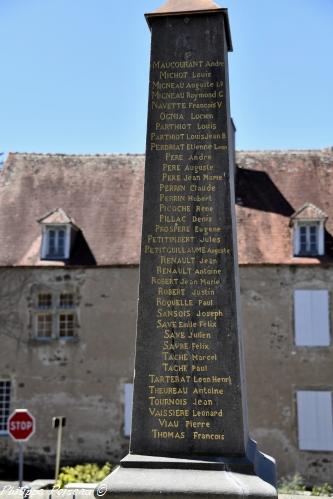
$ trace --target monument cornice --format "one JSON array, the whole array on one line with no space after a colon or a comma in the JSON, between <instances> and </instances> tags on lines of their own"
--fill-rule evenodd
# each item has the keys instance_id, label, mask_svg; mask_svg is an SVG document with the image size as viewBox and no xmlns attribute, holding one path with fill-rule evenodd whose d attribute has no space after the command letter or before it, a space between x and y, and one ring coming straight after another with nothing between
<instances>
[{"instance_id":1,"label":"monument cornice","mask_svg":"<svg viewBox=\"0 0 333 499\"><path fill-rule=\"evenodd\" d=\"M151 22L154 18L163 16L196 15L221 13L224 15L226 36L228 49L229 53L233 51L230 26L228 15L228 9L222 8L217 4L211 0L167 0L166 3L156 10L150 13L145 14L146 19L149 26L151 29Z\"/></svg>"}]
</instances>

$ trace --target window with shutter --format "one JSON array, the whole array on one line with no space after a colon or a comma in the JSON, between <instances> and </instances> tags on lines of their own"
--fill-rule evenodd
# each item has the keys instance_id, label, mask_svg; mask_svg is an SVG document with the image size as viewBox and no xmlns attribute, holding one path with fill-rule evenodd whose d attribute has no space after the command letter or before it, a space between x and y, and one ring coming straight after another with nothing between
<instances>
[{"instance_id":1,"label":"window with shutter","mask_svg":"<svg viewBox=\"0 0 333 499\"><path fill-rule=\"evenodd\" d=\"M328 290L294 290L294 313L295 335L295 342L296 346L330 346L329 315L329 295Z\"/></svg>"},{"instance_id":2,"label":"window with shutter","mask_svg":"<svg viewBox=\"0 0 333 499\"><path fill-rule=\"evenodd\" d=\"M132 409L133 387L133 384L125 384L124 387L124 436L125 436L129 437L131 433L131 429Z\"/></svg>"},{"instance_id":3,"label":"window with shutter","mask_svg":"<svg viewBox=\"0 0 333 499\"><path fill-rule=\"evenodd\" d=\"M298 391L297 396L298 437L300 450L319 451L333 451L333 431L332 398L332 393L328 391Z\"/></svg>"},{"instance_id":4,"label":"window with shutter","mask_svg":"<svg viewBox=\"0 0 333 499\"><path fill-rule=\"evenodd\" d=\"M328 216L319 208L310 202L306 202L291 216L290 225L294 229L294 233L293 237L294 241L294 246L293 250L294 256L307 257L313 257L325 255L325 226Z\"/></svg>"}]
</instances>

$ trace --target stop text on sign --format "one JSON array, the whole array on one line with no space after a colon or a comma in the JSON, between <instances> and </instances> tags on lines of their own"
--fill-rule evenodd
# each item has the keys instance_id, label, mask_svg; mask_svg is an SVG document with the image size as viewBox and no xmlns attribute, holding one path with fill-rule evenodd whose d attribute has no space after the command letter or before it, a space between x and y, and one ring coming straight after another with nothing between
<instances>
[{"instance_id":1,"label":"stop text on sign","mask_svg":"<svg viewBox=\"0 0 333 499\"><path fill-rule=\"evenodd\" d=\"M13 431L17 430L20 431L24 431L29 430L33 428L33 424L32 421L11 421L10 426L10 430Z\"/></svg>"},{"instance_id":2,"label":"stop text on sign","mask_svg":"<svg viewBox=\"0 0 333 499\"><path fill-rule=\"evenodd\" d=\"M34 434L35 430L35 418L31 415L29 411L25 409L17 409L9 416L8 421L8 432L12 439L16 441L23 442L28 440Z\"/></svg>"}]
</instances>

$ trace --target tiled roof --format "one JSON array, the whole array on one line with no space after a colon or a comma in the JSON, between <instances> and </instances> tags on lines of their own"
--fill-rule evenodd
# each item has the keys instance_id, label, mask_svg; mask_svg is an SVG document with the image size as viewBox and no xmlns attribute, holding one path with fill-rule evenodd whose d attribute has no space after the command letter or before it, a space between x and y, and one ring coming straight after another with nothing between
<instances>
[{"instance_id":1,"label":"tiled roof","mask_svg":"<svg viewBox=\"0 0 333 499\"><path fill-rule=\"evenodd\" d=\"M64 265L63 262L40 261L41 228L38 222L42 217L58 208L62 209L81 231L74 248L74 256L68 264L126 265L136 265L139 261L140 247L144 160L144 155L97 155L91 156L24 154L10 153L0 176L0 266L37 266Z\"/></svg>"},{"instance_id":2,"label":"tiled roof","mask_svg":"<svg viewBox=\"0 0 333 499\"><path fill-rule=\"evenodd\" d=\"M237 201L238 240L240 260L240 264L317 264L323 261L333 263L333 152L330 148L326 150L292 151L242 152L237 153L238 176L236 197ZM293 243L293 229L289 226L291 216L306 203L310 203L327 215L325 239L326 243L326 257L314 258L292 257Z\"/></svg>"},{"instance_id":3,"label":"tiled roof","mask_svg":"<svg viewBox=\"0 0 333 499\"><path fill-rule=\"evenodd\" d=\"M40 261L41 228L38 220L52 213L59 215L59 208L81 230L72 259L68 263L72 265L135 265L139 264L144 173L144 155L99 155L83 156L10 153L0 176L0 266L36 266L65 265L61 262ZM328 254L333 255L333 156L332 150L322 151L289 151L237 152L237 207L239 258L240 264L317 264L322 260L333 263L333 257L313 258L293 258L292 253L292 229L289 225L291 216L306 203L311 203L328 216L326 239Z\"/></svg>"}]
</instances>

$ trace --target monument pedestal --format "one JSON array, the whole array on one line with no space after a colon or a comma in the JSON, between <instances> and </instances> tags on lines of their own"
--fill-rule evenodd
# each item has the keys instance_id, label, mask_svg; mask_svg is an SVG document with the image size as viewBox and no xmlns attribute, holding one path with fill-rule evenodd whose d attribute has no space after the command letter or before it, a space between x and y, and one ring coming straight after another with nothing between
<instances>
[{"instance_id":1,"label":"monument pedestal","mask_svg":"<svg viewBox=\"0 0 333 499\"><path fill-rule=\"evenodd\" d=\"M99 487L100 495L103 491L103 497L111 497L115 499L126 499L136 497L154 499L164 499L172 497L176 499L206 499L210 497L229 499L249 497L259 499L269 498L273 499L277 497L276 489L255 474L252 463L245 458L233 458L217 460L205 459L178 459L158 457L129 455L122 460L120 465ZM101 497L96 490L95 497Z\"/></svg>"}]
</instances>

